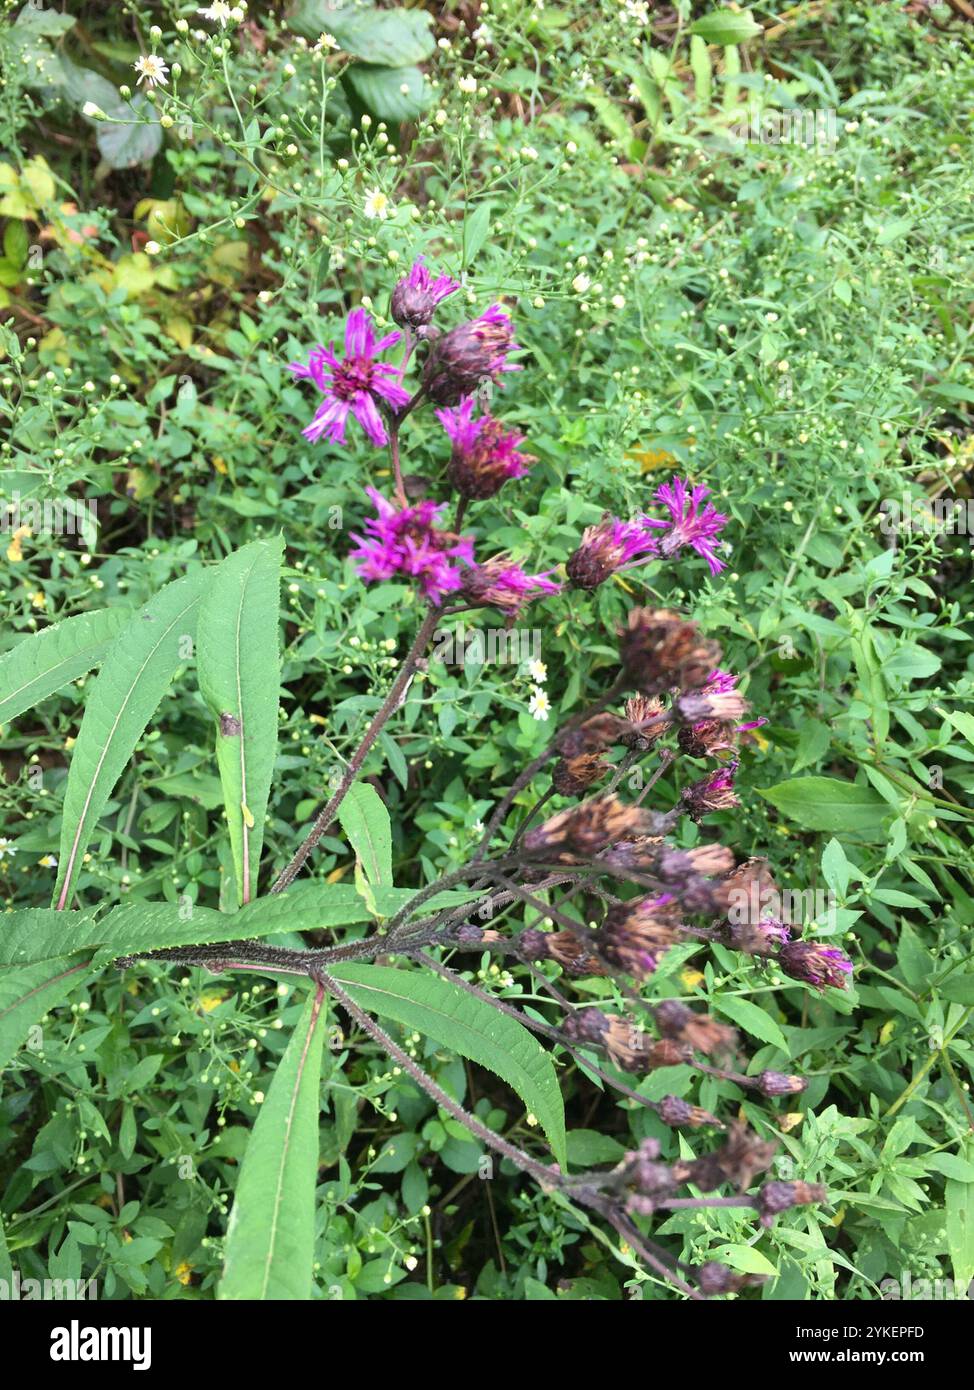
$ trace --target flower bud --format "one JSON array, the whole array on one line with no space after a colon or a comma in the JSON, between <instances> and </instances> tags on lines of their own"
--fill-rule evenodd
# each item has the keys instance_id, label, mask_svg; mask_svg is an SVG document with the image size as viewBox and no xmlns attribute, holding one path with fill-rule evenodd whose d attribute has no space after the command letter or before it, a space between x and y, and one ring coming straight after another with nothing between
<instances>
[{"instance_id":1,"label":"flower bud","mask_svg":"<svg viewBox=\"0 0 974 1390\"><path fill-rule=\"evenodd\" d=\"M495 380L503 372L520 369L518 365L508 362L508 354L517 349L510 318L498 305L494 305L478 318L462 323L440 337L432 344L424 371L424 383L427 396L438 405L452 406Z\"/></svg>"},{"instance_id":2,"label":"flower bud","mask_svg":"<svg viewBox=\"0 0 974 1390\"><path fill-rule=\"evenodd\" d=\"M392 319L400 326L423 330L430 323L437 307L441 302L460 288L460 282L444 274L433 278L421 255L414 263L408 274L397 282L392 294L390 310Z\"/></svg>"}]
</instances>

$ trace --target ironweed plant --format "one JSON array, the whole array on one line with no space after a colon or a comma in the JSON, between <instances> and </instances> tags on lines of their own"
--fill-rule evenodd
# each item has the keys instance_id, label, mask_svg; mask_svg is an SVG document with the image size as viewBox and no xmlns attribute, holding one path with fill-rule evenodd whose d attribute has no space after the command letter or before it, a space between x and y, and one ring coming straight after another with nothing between
<instances>
[{"instance_id":1,"label":"ironweed plant","mask_svg":"<svg viewBox=\"0 0 974 1390\"><path fill-rule=\"evenodd\" d=\"M623 1079L682 1064L768 1099L801 1093L804 1079L766 1069L748 1077L737 1066L738 1034L726 1022L654 990L654 973L671 948L686 943L721 943L818 990L842 988L853 965L839 948L799 937L770 909L778 891L765 861L741 863L717 840L681 849L671 836L680 824L738 806L734 783L741 747L764 721L747 719L748 705L716 642L676 609L632 607L615 635L619 668L597 701L562 722L545 748L519 769L466 861L389 908L391 821L375 785L359 781L369 751L400 706L444 621L460 614L492 612L509 628L566 583L588 591L641 565L671 565L688 549L719 574L724 516L708 500L708 489L679 477L656 488L654 513L625 520L609 515L585 530L559 581L492 547L489 524L477 526L477 503L517 484L534 462L521 433L483 404L520 364L512 319L501 304L451 327L440 321L460 284L418 260L392 290L391 313L400 328L379 336L367 311L357 307L346 318L343 350L318 345L289 369L322 397L303 435L343 445L356 426L390 458L392 497L367 487L374 510L351 552L363 584L403 578L421 593L426 610L408 654L311 828L263 896L261 845L277 737L280 666L276 645L282 541L255 541L199 575L175 581L118 630L90 697L68 780L54 908L16 912L3 937L7 965L71 956L65 976L107 961L136 969L139 958L311 980L310 999L275 1075L246 1153L229 1228L221 1291L224 1297L309 1296L312 1274L319 1063L330 1009L336 1006L458 1125L543 1187L608 1223L651 1270L693 1298L733 1292L760 1278L712 1260L691 1268L646 1234L657 1214L728 1207L751 1208L765 1226L791 1207L826 1201L825 1188L801 1179L754 1182L771 1164L776 1148L739 1117L722 1118L670 1094L652 1101ZM201 691L213 716L239 911L222 917L187 903L72 911L79 869L98 816L165 683L194 647ZM712 1130L715 1143L700 1157L664 1163L658 1139L647 1138L613 1164L571 1171L554 1057L568 1053L586 1071L674 1128ZM513 1142L459 1103L372 1014L418 1027L498 1072L538 1116L551 1152ZM339 885L292 886L338 819L357 852L360 898L349 920L373 919L371 932L338 945L296 949L260 939L282 927L336 925L350 905ZM47 630L17 649L29 672L22 699L31 703L85 662L94 627L116 627L109 609ZM526 965L547 1003L546 1013L515 1007L466 979L445 961L472 951ZM432 407L449 448L441 502L408 470L404 430L414 413ZM693 766L674 805L651 805L659 777L679 759ZM584 984L607 977L617 982L624 1009L610 1011L587 1002ZM534 909L537 924L509 930L503 914L514 903ZM537 800L518 820L514 807L529 788ZM566 804L535 824L554 797Z\"/></svg>"}]
</instances>

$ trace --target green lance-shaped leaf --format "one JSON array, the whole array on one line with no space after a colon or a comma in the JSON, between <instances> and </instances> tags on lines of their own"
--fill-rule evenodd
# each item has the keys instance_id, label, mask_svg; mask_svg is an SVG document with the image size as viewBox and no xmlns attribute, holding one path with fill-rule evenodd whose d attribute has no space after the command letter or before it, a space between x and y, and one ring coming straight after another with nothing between
<instances>
[{"instance_id":1,"label":"green lance-shaped leaf","mask_svg":"<svg viewBox=\"0 0 974 1390\"><path fill-rule=\"evenodd\" d=\"M251 543L230 555L212 574L200 609L197 658L200 689L217 723L217 759L223 787L239 903L249 903L256 890L265 816L277 744L280 677L279 594L283 539L275 539Z\"/></svg>"},{"instance_id":2,"label":"green lance-shaped leaf","mask_svg":"<svg viewBox=\"0 0 974 1390\"><path fill-rule=\"evenodd\" d=\"M974 1275L974 1187L971 1183L951 1178L946 1182L945 1193L947 1245L952 1264L955 1283L958 1289L967 1289Z\"/></svg>"},{"instance_id":3,"label":"green lance-shaped leaf","mask_svg":"<svg viewBox=\"0 0 974 1390\"><path fill-rule=\"evenodd\" d=\"M220 1299L251 1300L307 1300L311 1297L315 1232L314 1205L319 1153L319 1086L323 1030L318 1026L324 993L319 989L310 997L278 1067L251 1133L243 1161L227 1232L224 1273L217 1292Z\"/></svg>"},{"instance_id":4,"label":"green lance-shaped leaf","mask_svg":"<svg viewBox=\"0 0 974 1390\"><path fill-rule=\"evenodd\" d=\"M559 1165L567 1167L564 1105L551 1057L520 1023L435 975L368 964L346 964L331 971L361 1008L391 1019L428 1037L490 1070L509 1084L543 1127Z\"/></svg>"},{"instance_id":5,"label":"green lance-shaped leaf","mask_svg":"<svg viewBox=\"0 0 974 1390\"><path fill-rule=\"evenodd\" d=\"M79 985L91 975L93 969L88 962L73 960L65 956L17 968L0 970L0 1069L4 1068L27 1037L31 1028L52 1008L58 1005Z\"/></svg>"},{"instance_id":6,"label":"green lance-shaped leaf","mask_svg":"<svg viewBox=\"0 0 974 1390\"><path fill-rule=\"evenodd\" d=\"M62 910L70 900L85 849L107 801L170 682L175 669L191 655L197 608L206 575L201 571L167 585L127 621L104 658L101 670L90 688L68 776L64 800L58 876L54 899L55 906Z\"/></svg>"},{"instance_id":7,"label":"green lance-shaped leaf","mask_svg":"<svg viewBox=\"0 0 974 1390\"><path fill-rule=\"evenodd\" d=\"M371 885L375 887L392 887L392 832L388 810L372 784L364 783L350 787L338 813L339 821Z\"/></svg>"},{"instance_id":8,"label":"green lance-shaped leaf","mask_svg":"<svg viewBox=\"0 0 974 1390\"><path fill-rule=\"evenodd\" d=\"M13 1281L13 1269L2 1224L0 1222L0 1278L9 1288Z\"/></svg>"},{"instance_id":9,"label":"green lance-shaped leaf","mask_svg":"<svg viewBox=\"0 0 974 1390\"><path fill-rule=\"evenodd\" d=\"M24 639L0 658L0 724L11 720L84 674L101 661L111 643L132 616L125 609L105 609L68 618Z\"/></svg>"},{"instance_id":10,"label":"green lance-shaped leaf","mask_svg":"<svg viewBox=\"0 0 974 1390\"><path fill-rule=\"evenodd\" d=\"M97 952L93 962L97 967L121 957L174 947L213 945L236 940L255 940L285 931L321 931L370 922L374 916L362 895L350 884L309 883L295 886L285 894L262 897L233 914L189 903L127 902L100 915L95 908L78 911L31 908L0 914L0 967L23 966L81 952ZM415 896L415 889L377 889L373 894L379 916L392 916ZM450 890L423 904L423 910L434 911L476 900L477 894Z\"/></svg>"},{"instance_id":11,"label":"green lance-shaped leaf","mask_svg":"<svg viewBox=\"0 0 974 1390\"><path fill-rule=\"evenodd\" d=\"M889 813L889 809L880 796L869 787L834 778L818 776L805 776L787 780L769 788L759 790L759 794L774 805L787 818L808 829L837 833L852 832L873 835L879 832L883 816Z\"/></svg>"}]
</instances>

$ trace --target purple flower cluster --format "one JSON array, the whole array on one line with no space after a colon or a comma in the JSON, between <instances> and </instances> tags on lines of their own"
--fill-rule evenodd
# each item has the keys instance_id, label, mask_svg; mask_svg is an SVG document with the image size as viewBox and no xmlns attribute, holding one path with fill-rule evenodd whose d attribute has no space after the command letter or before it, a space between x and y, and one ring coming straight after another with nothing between
<instances>
[{"instance_id":1,"label":"purple flower cluster","mask_svg":"<svg viewBox=\"0 0 974 1390\"><path fill-rule=\"evenodd\" d=\"M706 560L712 574L720 573L726 566L716 555L714 545L728 517L703 501L710 493L710 489L702 485L694 486L676 476L670 483L659 486L655 499L669 511L669 519L642 517L644 526L665 531L659 542L660 553L666 557L672 556L685 546L691 547Z\"/></svg>"},{"instance_id":2,"label":"purple flower cluster","mask_svg":"<svg viewBox=\"0 0 974 1390\"><path fill-rule=\"evenodd\" d=\"M461 288L460 282L447 275L432 276L421 255L414 263L408 274L399 281L393 290L390 309L392 319L402 327L423 330L429 325L436 309L441 302Z\"/></svg>"},{"instance_id":3,"label":"purple flower cluster","mask_svg":"<svg viewBox=\"0 0 974 1390\"><path fill-rule=\"evenodd\" d=\"M498 555L482 565L475 565L465 573L462 586L464 597L477 606L491 606L515 616L527 602L540 595L558 593L561 586L547 577L550 572L530 576L519 566Z\"/></svg>"},{"instance_id":4,"label":"purple flower cluster","mask_svg":"<svg viewBox=\"0 0 974 1390\"><path fill-rule=\"evenodd\" d=\"M655 498L669 514L667 518L643 516L636 521L625 522L607 515L597 524L584 531L581 544L568 561L567 568L571 582L577 588L594 589L614 574L656 557L669 558L685 547L691 548L706 559L712 574L718 574L725 566L715 553L717 539L728 518L703 500L710 490L701 485L694 487L687 481L675 476L671 482L658 487Z\"/></svg>"},{"instance_id":5,"label":"purple flower cluster","mask_svg":"<svg viewBox=\"0 0 974 1390\"><path fill-rule=\"evenodd\" d=\"M379 515L365 522L368 539L354 533L351 538L358 543L358 549L351 553L361 577L367 582L387 581L398 574L417 579L422 592L433 603L440 603L446 595L461 588L463 581L460 562L473 565L473 539L438 529L437 524L447 506L425 500L412 507L398 508L369 486L366 490Z\"/></svg>"},{"instance_id":6,"label":"purple flower cluster","mask_svg":"<svg viewBox=\"0 0 974 1390\"><path fill-rule=\"evenodd\" d=\"M399 575L417 580L424 596L435 604L460 591L470 604L489 604L513 615L530 597L557 592L561 586L544 574L532 576L508 558L497 557L475 566L472 540L442 527L444 505L428 500L409 505L399 462L398 432L404 419L418 405L431 401L452 448L445 477L459 499L455 530L468 502L492 498L508 481L524 477L536 458L522 448L526 438L485 409L477 410L477 400L505 374L520 368L510 355L518 350L510 315L497 303L478 316L443 332L432 323L438 307L461 288L450 275L433 273L420 256L392 291L390 312L400 328L381 336L369 315L359 307L349 314L344 333L344 355L318 344L304 361L288 364L297 379L312 381L323 397L303 436L345 446L347 419L352 414L374 446L390 446L396 482L393 501L368 488L378 516L366 523L353 557L365 582L379 582ZM704 557L714 575L725 567L714 549L727 518L705 502L709 489L678 477L658 488L654 498L667 514L623 521L608 515L584 532L580 546L567 562L568 581L579 589L593 590L614 574L655 558L667 558L687 546ZM418 388L410 394L402 381L414 349L424 354ZM695 725L732 718L703 704ZM396 365L383 357L403 339L402 361ZM725 690L706 690L719 709L728 704Z\"/></svg>"},{"instance_id":7,"label":"purple flower cluster","mask_svg":"<svg viewBox=\"0 0 974 1390\"><path fill-rule=\"evenodd\" d=\"M524 476L535 458L520 448L525 438L485 410L477 416L475 393L517 367L508 357L517 347L510 318L498 305L442 334L431 324L437 307L461 287L448 275L434 275L420 256L392 291L391 315L405 332L404 360L396 366L381 358L404 337L398 329L380 337L365 310L353 309L346 323L344 357L319 344L305 362L289 364L296 378L311 380L324 397L303 434L310 440L346 444L345 425L351 413L375 446L391 445L397 496L391 501L373 488L365 489L378 514L364 523L365 535L352 535L358 546L351 555L364 582L382 582L399 575L416 581L423 595L434 605L457 593L471 605L490 605L514 616L530 598L558 592L561 586L544 574L530 574L507 556L496 556L482 564L475 563L472 537L458 534L460 513L468 501L491 498L506 481ZM446 505L428 499L408 504L398 458L398 429L406 414L424 399L442 406L436 413L453 447L446 477L461 500L454 532L442 525ZM411 395L401 382L416 340L427 347L419 389Z\"/></svg>"}]
</instances>

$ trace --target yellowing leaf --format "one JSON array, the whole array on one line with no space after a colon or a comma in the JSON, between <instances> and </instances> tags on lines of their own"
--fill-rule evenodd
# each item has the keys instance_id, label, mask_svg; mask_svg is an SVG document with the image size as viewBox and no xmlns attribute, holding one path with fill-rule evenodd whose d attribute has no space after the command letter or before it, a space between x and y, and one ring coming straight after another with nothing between
<instances>
[{"instance_id":1,"label":"yellowing leaf","mask_svg":"<svg viewBox=\"0 0 974 1390\"><path fill-rule=\"evenodd\" d=\"M150 259L144 252L123 255L111 270L115 287L123 288L129 297L136 297L152 288L155 278Z\"/></svg>"},{"instance_id":2,"label":"yellowing leaf","mask_svg":"<svg viewBox=\"0 0 974 1390\"><path fill-rule=\"evenodd\" d=\"M136 501L142 501L153 495L157 490L160 484L160 477L153 471L135 467L129 470L126 477L126 495Z\"/></svg>"},{"instance_id":3,"label":"yellowing leaf","mask_svg":"<svg viewBox=\"0 0 974 1390\"><path fill-rule=\"evenodd\" d=\"M193 340L193 328L191 322L183 316L173 315L163 321L163 328L167 335L171 338L185 351L191 347Z\"/></svg>"},{"instance_id":4,"label":"yellowing leaf","mask_svg":"<svg viewBox=\"0 0 974 1390\"><path fill-rule=\"evenodd\" d=\"M250 252L249 242L243 241L234 241L225 243L215 249L206 262L207 272L210 278L225 284L231 283L235 277L244 273L248 264Z\"/></svg>"},{"instance_id":5,"label":"yellowing leaf","mask_svg":"<svg viewBox=\"0 0 974 1390\"><path fill-rule=\"evenodd\" d=\"M786 1134L803 1122L804 1116L802 1112L789 1112L781 1117L779 1121L779 1129Z\"/></svg>"},{"instance_id":6,"label":"yellowing leaf","mask_svg":"<svg viewBox=\"0 0 974 1390\"><path fill-rule=\"evenodd\" d=\"M896 1019L889 1019L882 1027L879 1034L879 1040L881 1044L887 1044L895 1032L896 1028Z\"/></svg>"},{"instance_id":7,"label":"yellowing leaf","mask_svg":"<svg viewBox=\"0 0 974 1390\"><path fill-rule=\"evenodd\" d=\"M40 340L38 350L41 362L46 365L53 362L59 365L70 365L71 357L65 333L59 328L54 328Z\"/></svg>"},{"instance_id":8,"label":"yellowing leaf","mask_svg":"<svg viewBox=\"0 0 974 1390\"><path fill-rule=\"evenodd\" d=\"M0 198L0 216L8 217L23 220L32 219L37 210L35 204L26 197L21 189L17 189Z\"/></svg>"},{"instance_id":9,"label":"yellowing leaf","mask_svg":"<svg viewBox=\"0 0 974 1390\"><path fill-rule=\"evenodd\" d=\"M641 472L647 472L675 464L676 460L672 454L665 450L637 448L626 452L625 457L640 464Z\"/></svg>"},{"instance_id":10,"label":"yellowing leaf","mask_svg":"<svg viewBox=\"0 0 974 1390\"><path fill-rule=\"evenodd\" d=\"M187 235L191 228L191 220L182 203L177 199L162 200L147 198L140 201L135 208L135 219L140 220L145 219L147 229L151 238L165 245Z\"/></svg>"},{"instance_id":11,"label":"yellowing leaf","mask_svg":"<svg viewBox=\"0 0 974 1390\"><path fill-rule=\"evenodd\" d=\"M49 167L42 156L35 156L25 165L20 184L28 189L35 205L39 207L53 202L56 196L56 183Z\"/></svg>"},{"instance_id":12,"label":"yellowing leaf","mask_svg":"<svg viewBox=\"0 0 974 1390\"><path fill-rule=\"evenodd\" d=\"M18 563L23 561L22 543L24 539L32 534L30 526L23 525L17 528L14 532L7 550L7 558L10 563Z\"/></svg>"}]
</instances>

